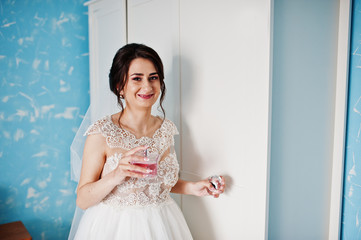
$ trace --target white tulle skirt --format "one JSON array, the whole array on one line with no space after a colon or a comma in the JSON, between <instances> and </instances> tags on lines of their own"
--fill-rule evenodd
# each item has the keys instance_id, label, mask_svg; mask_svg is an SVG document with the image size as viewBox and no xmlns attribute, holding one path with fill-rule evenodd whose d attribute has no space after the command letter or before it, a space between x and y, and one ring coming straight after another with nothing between
<instances>
[{"instance_id":1,"label":"white tulle skirt","mask_svg":"<svg viewBox=\"0 0 361 240\"><path fill-rule=\"evenodd\" d=\"M118 208L101 203L86 210L81 220L76 234L74 239L85 239L89 240L96 239L101 239L148 240L184 240L193 239L183 215L180 209L173 199L170 200L158 206L134 207Z\"/></svg>"}]
</instances>

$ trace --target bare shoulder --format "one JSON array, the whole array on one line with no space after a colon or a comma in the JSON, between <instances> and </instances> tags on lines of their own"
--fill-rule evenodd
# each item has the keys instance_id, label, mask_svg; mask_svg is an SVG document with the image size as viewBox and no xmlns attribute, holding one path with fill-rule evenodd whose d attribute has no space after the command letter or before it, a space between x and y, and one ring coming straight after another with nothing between
<instances>
[{"instance_id":1,"label":"bare shoulder","mask_svg":"<svg viewBox=\"0 0 361 240\"><path fill-rule=\"evenodd\" d=\"M85 144L94 144L105 145L106 143L106 138L101 134L92 134L94 135L89 135L87 136Z\"/></svg>"},{"instance_id":2,"label":"bare shoulder","mask_svg":"<svg viewBox=\"0 0 361 240\"><path fill-rule=\"evenodd\" d=\"M105 154L107 150L106 138L101 134L94 134L92 135L88 135L86 141L85 140L84 152L83 154L85 158L89 157L90 156L97 156L98 158L101 156L105 156Z\"/></svg>"}]
</instances>

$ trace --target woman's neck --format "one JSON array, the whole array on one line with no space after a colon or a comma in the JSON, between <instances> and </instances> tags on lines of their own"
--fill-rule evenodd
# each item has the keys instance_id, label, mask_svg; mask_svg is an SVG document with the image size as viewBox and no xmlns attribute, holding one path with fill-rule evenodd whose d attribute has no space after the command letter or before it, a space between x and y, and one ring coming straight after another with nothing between
<instances>
[{"instance_id":1,"label":"woman's neck","mask_svg":"<svg viewBox=\"0 0 361 240\"><path fill-rule=\"evenodd\" d=\"M144 110L132 109L126 106L121 117L120 122L123 126L130 130L137 135L145 136L149 134L149 132L153 130L154 129L155 121L154 117L151 114L151 109L147 110Z\"/></svg>"}]
</instances>

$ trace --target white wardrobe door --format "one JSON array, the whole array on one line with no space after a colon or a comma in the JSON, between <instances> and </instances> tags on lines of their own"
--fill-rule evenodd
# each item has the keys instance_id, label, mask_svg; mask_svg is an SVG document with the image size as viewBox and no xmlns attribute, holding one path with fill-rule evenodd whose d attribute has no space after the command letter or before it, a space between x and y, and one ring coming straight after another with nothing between
<instances>
[{"instance_id":1,"label":"white wardrobe door","mask_svg":"<svg viewBox=\"0 0 361 240\"><path fill-rule=\"evenodd\" d=\"M166 75L167 93L165 105L168 118L174 121L181 131L181 143L176 146L182 169L181 176L186 179L197 180L213 174L223 174L227 176L228 186L227 192L218 199L207 197L201 198L190 196L182 197L181 206L195 239L263 239L266 235L268 160L269 119L270 79L271 0L244 1L174 0L128 0L128 42L144 43L154 48L160 55L164 63Z\"/></svg>"},{"instance_id":2,"label":"white wardrobe door","mask_svg":"<svg viewBox=\"0 0 361 240\"><path fill-rule=\"evenodd\" d=\"M164 67L166 90L166 96L163 105L166 113L166 117L174 122L180 128L180 84L179 61L179 5L178 0L128 0L128 43L143 43L154 49L161 57ZM176 136L175 143L175 147L178 157L180 161L180 137ZM152 110L152 114L163 116L159 109L157 103ZM172 196L180 206L181 196L173 193Z\"/></svg>"},{"instance_id":3,"label":"white wardrobe door","mask_svg":"<svg viewBox=\"0 0 361 240\"><path fill-rule=\"evenodd\" d=\"M222 174L227 176L228 186L226 193L218 199L187 196L182 197L182 208L195 239L266 239L269 144L270 97L271 21L271 0L243 1L234 0L220 1L198 0L181 0L180 5L181 88L182 158L182 176L186 179L199 179L215 174Z\"/></svg>"},{"instance_id":4,"label":"white wardrobe door","mask_svg":"<svg viewBox=\"0 0 361 240\"><path fill-rule=\"evenodd\" d=\"M89 3L89 30L90 42L89 46L90 62L90 91L91 113L91 120L94 121L106 115L119 111L117 104L117 100L114 94L109 90L109 80L108 76L114 55L119 48L126 44L126 7L125 0L106 0L102 1L94 1Z\"/></svg>"},{"instance_id":5,"label":"white wardrobe door","mask_svg":"<svg viewBox=\"0 0 361 240\"><path fill-rule=\"evenodd\" d=\"M179 99L180 95L179 88L179 11L178 0L128 0L128 43L143 43L154 49L160 56L163 62L165 75L166 95L163 105L166 111L166 117L175 122L177 126L179 126L180 120L180 114ZM163 114L157 110L158 104L156 104L152 114L159 115Z\"/></svg>"}]
</instances>

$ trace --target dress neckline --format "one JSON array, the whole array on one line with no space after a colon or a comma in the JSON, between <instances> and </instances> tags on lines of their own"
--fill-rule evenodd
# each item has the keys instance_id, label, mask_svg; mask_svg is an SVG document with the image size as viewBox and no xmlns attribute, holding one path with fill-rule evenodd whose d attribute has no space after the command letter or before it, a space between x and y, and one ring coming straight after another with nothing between
<instances>
[{"instance_id":1,"label":"dress neckline","mask_svg":"<svg viewBox=\"0 0 361 240\"><path fill-rule=\"evenodd\" d=\"M112 115L108 115L107 118L110 123L113 127L119 131L122 131L129 135L132 138L136 140L147 139L154 139L158 133L159 132L162 130L166 121L166 119L163 120L159 128L156 129L154 133L153 133L151 137L145 136L143 136L139 138L136 137L135 134L134 134L128 130L124 128L119 127L119 126L112 121Z\"/></svg>"}]
</instances>

